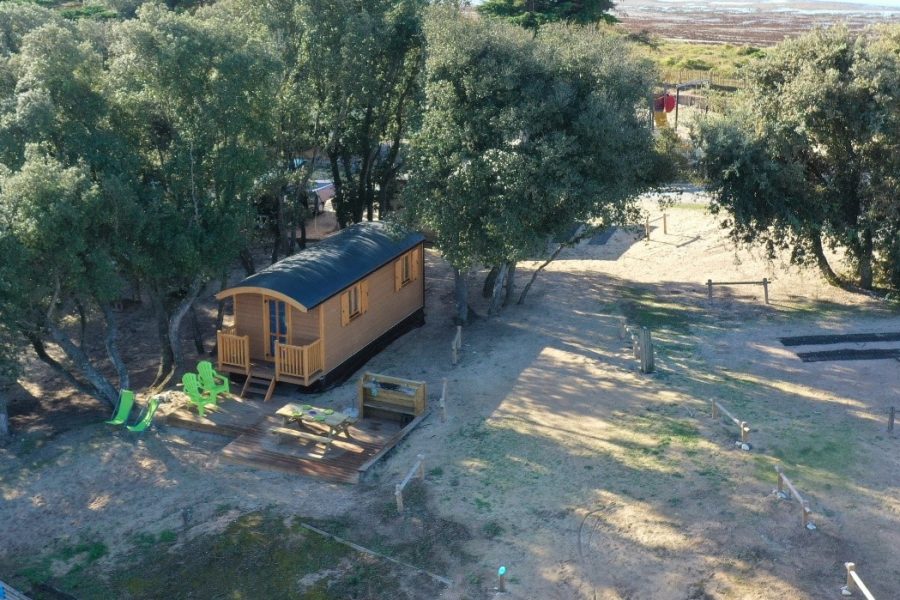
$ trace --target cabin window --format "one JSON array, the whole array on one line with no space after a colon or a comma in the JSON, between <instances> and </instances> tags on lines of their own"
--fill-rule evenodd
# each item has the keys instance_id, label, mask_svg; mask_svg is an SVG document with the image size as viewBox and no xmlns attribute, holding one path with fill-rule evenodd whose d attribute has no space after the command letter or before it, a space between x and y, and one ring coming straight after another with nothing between
<instances>
[{"instance_id":1,"label":"cabin window","mask_svg":"<svg viewBox=\"0 0 900 600\"><path fill-rule=\"evenodd\" d=\"M342 325L345 326L366 312L368 308L368 282L364 281L351 286L341 296L341 305Z\"/></svg>"},{"instance_id":2,"label":"cabin window","mask_svg":"<svg viewBox=\"0 0 900 600\"><path fill-rule=\"evenodd\" d=\"M418 271L418 250L416 249L401 256L395 263L395 291L398 291L416 279Z\"/></svg>"},{"instance_id":3,"label":"cabin window","mask_svg":"<svg viewBox=\"0 0 900 600\"><path fill-rule=\"evenodd\" d=\"M287 308L285 302L277 300L273 298L266 298L265 301L268 324L268 340L266 357L270 359L274 358L276 350L276 343L287 344L288 320Z\"/></svg>"}]
</instances>

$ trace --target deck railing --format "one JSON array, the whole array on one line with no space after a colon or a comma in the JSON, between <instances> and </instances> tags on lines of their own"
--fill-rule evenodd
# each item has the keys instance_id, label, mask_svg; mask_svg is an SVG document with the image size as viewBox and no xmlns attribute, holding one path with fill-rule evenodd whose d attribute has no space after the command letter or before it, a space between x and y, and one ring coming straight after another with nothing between
<instances>
[{"instance_id":1,"label":"deck railing","mask_svg":"<svg viewBox=\"0 0 900 600\"><path fill-rule=\"evenodd\" d=\"M304 379L304 385L309 385L311 376L324 369L324 359L321 340L316 340L307 345L299 346L276 343L275 364L276 380L283 376L300 378Z\"/></svg>"},{"instance_id":2,"label":"deck railing","mask_svg":"<svg viewBox=\"0 0 900 600\"><path fill-rule=\"evenodd\" d=\"M242 369L244 373L249 374L250 370L250 362L249 339L249 335L239 336L234 334L234 327L217 331L218 359L218 363L220 370L224 366L236 367Z\"/></svg>"}]
</instances>

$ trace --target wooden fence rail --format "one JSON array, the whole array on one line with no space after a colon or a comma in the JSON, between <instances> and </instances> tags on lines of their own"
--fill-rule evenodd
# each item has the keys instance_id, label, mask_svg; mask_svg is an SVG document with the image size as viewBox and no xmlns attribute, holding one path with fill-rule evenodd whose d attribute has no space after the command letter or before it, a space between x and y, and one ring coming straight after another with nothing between
<instances>
[{"instance_id":1,"label":"wooden fence rail","mask_svg":"<svg viewBox=\"0 0 900 600\"><path fill-rule=\"evenodd\" d=\"M748 423L739 419L722 406L717 400L711 400L711 408L712 418L719 418L719 414L720 412L729 418L733 423L739 427L740 435L740 443L743 445L749 445L749 439L750 427Z\"/></svg>"},{"instance_id":2,"label":"wooden fence rail","mask_svg":"<svg viewBox=\"0 0 900 600\"><path fill-rule=\"evenodd\" d=\"M404 509L403 496L403 491L414 475L418 474L418 478L423 481L425 476L424 465L424 454L418 454L416 463L414 464L401 482L395 486L395 497L397 508L399 513L402 513Z\"/></svg>"},{"instance_id":3,"label":"wooden fence rail","mask_svg":"<svg viewBox=\"0 0 900 600\"><path fill-rule=\"evenodd\" d=\"M764 278L760 281L741 281L719 282L713 282L710 278L706 283L708 290L708 299L712 301L713 293L713 286L718 285L763 285L765 303L769 305L769 297L768 286L770 282L767 278Z\"/></svg>"},{"instance_id":4,"label":"wooden fence rail","mask_svg":"<svg viewBox=\"0 0 900 600\"><path fill-rule=\"evenodd\" d=\"M842 595L848 596L852 595L854 591L860 592L866 600L875 600L874 595L870 592L856 572L854 563L849 562L845 564L847 575L847 581L846 585L842 587Z\"/></svg>"},{"instance_id":5,"label":"wooden fence rail","mask_svg":"<svg viewBox=\"0 0 900 600\"><path fill-rule=\"evenodd\" d=\"M801 508L801 521L804 528L811 529L815 529L815 525L809 521L809 516L811 513L808 502L803 497L792 483L784 474L780 466L775 466L777 477L777 488L774 492L780 497L786 499L790 497L784 491L785 486L790 491L790 495L798 502Z\"/></svg>"}]
</instances>

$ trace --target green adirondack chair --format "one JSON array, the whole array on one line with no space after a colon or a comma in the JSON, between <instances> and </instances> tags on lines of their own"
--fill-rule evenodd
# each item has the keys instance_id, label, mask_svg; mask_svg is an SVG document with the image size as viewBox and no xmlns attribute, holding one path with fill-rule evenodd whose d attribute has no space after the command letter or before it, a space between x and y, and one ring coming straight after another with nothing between
<instances>
[{"instance_id":1,"label":"green adirondack chair","mask_svg":"<svg viewBox=\"0 0 900 600\"><path fill-rule=\"evenodd\" d=\"M197 407L198 412L201 417L205 417L205 407L208 405L216 405L216 396L200 389L197 375L193 373L184 373L182 380L184 393L188 396L189 400Z\"/></svg>"},{"instance_id":2,"label":"green adirondack chair","mask_svg":"<svg viewBox=\"0 0 900 600\"><path fill-rule=\"evenodd\" d=\"M198 376L200 388L211 394L214 398L221 394L230 395L230 382L227 376L222 375L215 371L210 361L200 361L197 365Z\"/></svg>"},{"instance_id":3,"label":"green adirondack chair","mask_svg":"<svg viewBox=\"0 0 900 600\"><path fill-rule=\"evenodd\" d=\"M119 399L112 418L104 422L107 424L114 425L121 425L126 423L134 404L134 391L122 389L120 393Z\"/></svg>"},{"instance_id":4,"label":"green adirondack chair","mask_svg":"<svg viewBox=\"0 0 900 600\"><path fill-rule=\"evenodd\" d=\"M160 396L157 395L152 397L149 401L147 406L137 422L133 425L128 425L127 429L132 432L141 432L146 430L152 425L153 417L160 403Z\"/></svg>"}]
</instances>

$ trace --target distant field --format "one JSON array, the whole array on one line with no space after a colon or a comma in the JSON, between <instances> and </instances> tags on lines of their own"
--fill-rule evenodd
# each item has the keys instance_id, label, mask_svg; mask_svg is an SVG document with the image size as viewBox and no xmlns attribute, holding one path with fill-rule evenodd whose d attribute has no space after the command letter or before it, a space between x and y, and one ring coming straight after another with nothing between
<instances>
[{"instance_id":1,"label":"distant field","mask_svg":"<svg viewBox=\"0 0 900 600\"><path fill-rule=\"evenodd\" d=\"M615 13L627 30L633 33L645 32L665 39L705 43L725 43L737 46L767 46L818 27L844 22L852 29L860 29L873 24L900 21L900 8L881 7L835 2L807 2L792 0L777 3L715 2L696 1L692 2L671 2L663 0L624 0L618 4Z\"/></svg>"}]
</instances>

